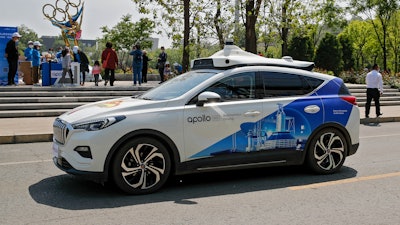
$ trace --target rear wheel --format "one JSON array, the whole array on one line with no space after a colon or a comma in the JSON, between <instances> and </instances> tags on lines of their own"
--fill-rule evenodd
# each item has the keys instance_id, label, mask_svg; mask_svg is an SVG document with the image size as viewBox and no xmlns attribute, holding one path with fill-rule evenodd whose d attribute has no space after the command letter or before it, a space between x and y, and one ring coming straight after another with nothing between
<instances>
[{"instance_id":1,"label":"rear wheel","mask_svg":"<svg viewBox=\"0 0 400 225\"><path fill-rule=\"evenodd\" d=\"M171 163L169 154L165 146L157 140L150 138L137 138L124 145L117 153L114 158L112 166L112 173L114 181L117 187L123 191L130 194L146 194L154 192L161 188L167 180L171 169Z\"/></svg>"},{"instance_id":2,"label":"rear wheel","mask_svg":"<svg viewBox=\"0 0 400 225\"><path fill-rule=\"evenodd\" d=\"M321 174L330 174L335 172L339 170L342 166L345 160L348 150L347 143L345 138L343 134L336 129L331 128L327 128L318 132L313 138L310 143L307 153L307 162L309 167L315 172Z\"/></svg>"}]
</instances>

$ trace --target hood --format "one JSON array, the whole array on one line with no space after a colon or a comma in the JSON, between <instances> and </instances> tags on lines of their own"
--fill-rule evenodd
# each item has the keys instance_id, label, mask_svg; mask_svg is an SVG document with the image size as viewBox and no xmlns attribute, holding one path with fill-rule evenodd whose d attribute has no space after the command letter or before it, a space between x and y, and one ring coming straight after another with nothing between
<instances>
[{"instance_id":1,"label":"hood","mask_svg":"<svg viewBox=\"0 0 400 225\"><path fill-rule=\"evenodd\" d=\"M125 98L120 98L102 101L97 102L84 105L73 109L59 116L60 119L70 123L82 122L84 121L97 119L112 116L118 116L122 115L133 114L140 110L142 110L150 108L154 109L155 108L164 107L166 104L166 102L158 102L140 99L129 97L123 97Z\"/></svg>"}]
</instances>

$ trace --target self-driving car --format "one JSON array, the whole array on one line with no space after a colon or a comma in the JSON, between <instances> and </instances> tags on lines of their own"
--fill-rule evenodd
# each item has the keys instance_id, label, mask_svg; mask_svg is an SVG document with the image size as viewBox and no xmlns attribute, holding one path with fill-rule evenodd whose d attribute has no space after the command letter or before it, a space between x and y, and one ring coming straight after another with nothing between
<instances>
[{"instance_id":1,"label":"self-driving car","mask_svg":"<svg viewBox=\"0 0 400 225\"><path fill-rule=\"evenodd\" d=\"M92 103L74 109L56 118L53 125L54 132L53 151L55 165L65 172L100 182L110 181L123 191L130 194L144 194L156 191L172 176L192 173L288 165L306 165L313 171L320 174L330 174L338 171L342 166L346 157L356 153L359 145L359 111L356 101L340 78L311 71L315 65L311 62L297 61L289 57L278 59L265 58L242 50L235 45L227 44L224 49L207 58L192 60L190 71L167 81L139 96L120 98Z\"/></svg>"}]
</instances>

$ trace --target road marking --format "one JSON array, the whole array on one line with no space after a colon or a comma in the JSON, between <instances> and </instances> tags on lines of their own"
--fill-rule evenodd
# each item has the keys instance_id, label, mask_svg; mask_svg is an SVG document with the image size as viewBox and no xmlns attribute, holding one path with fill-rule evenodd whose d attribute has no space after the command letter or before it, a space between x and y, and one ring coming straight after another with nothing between
<instances>
[{"instance_id":1,"label":"road marking","mask_svg":"<svg viewBox=\"0 0 400 225\"><path fill-rule=\"evenodd\" d=\"M28 161L18 162L14 162L0 163L0 166L14 165L27 164L42 163L47 162L51 162L54 160L39 160L35 161Z\"/></svg>"},{"instance_id":2,"label":"road marking","mask_svg":"<svg viewBox=\"0 0 400 225\"><path fill-rule=\"evenodd\" d=\"M360 139L365 139L374 138L387 137L400 136L400 134L390 134L386 135L380 135L368 136L360 137Z\"/></svg>"},{"instance_id":3,"label":"road marking","mask_svg":"<svg viewBox=\"0 0 400 225\"><path fill-rule=\"evenodd\" d=\"M394 172L396 173L391 173L376 175L361 177L352 178L341 180L325 182L313 184L297 186L289 187L289 189L294 191L299 190L310 189L323 187L335 185L345 184L371 180L382 179L387 178L400 176L400 172Z\"/></svg>"}]
</instances>

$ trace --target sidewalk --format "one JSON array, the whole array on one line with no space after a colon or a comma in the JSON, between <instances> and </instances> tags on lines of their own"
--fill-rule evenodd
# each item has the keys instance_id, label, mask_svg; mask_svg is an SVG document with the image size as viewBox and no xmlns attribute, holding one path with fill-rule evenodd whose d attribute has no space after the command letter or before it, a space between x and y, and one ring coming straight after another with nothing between
<instances>
[{"instance_id":1,"label":"sidewalk","mask_svg":"<svg viewBox=\"0 0 400 225\"><path fill-rule=\"evenodd\" d=\"M31 118L0 118L0 144L30 143L33 142L45 142L52 141L52 125L55 117L33 117ZM371 123L394 122L400 122L400 106L382 106L381 110L383 114L380 118L373 118L374 114L372 113L370 118L365 118L365 108L360 106L360 123L363 124ZM371 112L374 112L375 108L371 107Z\"/></svg>"}]
</instances>

